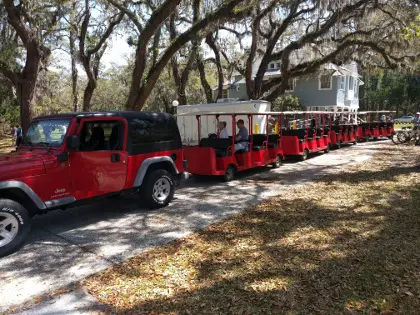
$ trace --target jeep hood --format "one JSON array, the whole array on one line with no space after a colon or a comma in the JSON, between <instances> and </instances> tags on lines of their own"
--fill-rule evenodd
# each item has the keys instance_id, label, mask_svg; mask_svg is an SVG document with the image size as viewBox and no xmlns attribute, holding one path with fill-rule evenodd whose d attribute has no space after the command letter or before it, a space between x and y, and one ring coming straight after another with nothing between
<instances>
[{"instance_id":1,"label":"jeep hood","mask_svg":"<svg viewBox=\"0 0 420 315\"><path fill-rule=\"evenodd\" d=\"M5 180L18 179L16 178L35 176L45 174L46 170L44 164L43 159L51 155L43 150L26 151L22 150L22 151L13 152L6 156L0 156L0 181Z\"/></svg>"}]
</instances>

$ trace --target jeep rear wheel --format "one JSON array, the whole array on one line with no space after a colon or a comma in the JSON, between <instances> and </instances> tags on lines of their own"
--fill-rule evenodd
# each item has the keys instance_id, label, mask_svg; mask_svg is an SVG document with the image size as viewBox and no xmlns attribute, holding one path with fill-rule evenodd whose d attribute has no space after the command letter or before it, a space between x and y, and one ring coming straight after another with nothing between
<instances>
[{"instance_id":1,"label":"jeep rear wheel","mask_svg":"<svg viewBox=\"0 0 420 315\"><path fill-rule=\"evenodd\" d=\"M21 205L13 200L5 199L0 199L0 257L8 255L14 252L20 248L25 240L30 230L31 220L27 210Z\"/></svg>"},{"instance_id":2,"label":"jeep rear wheel","mask_svg":"<svg viewBox=\"0 0 420 315\"><path fill-rule=\"evenodd\" d=\"M146 178L145 187L143 195L148 206L153 209L164 207L168 205L173 198L175 189L174 180L172 174L165 170L155 170L149 174Z\"/></svg>"}]
</instances>

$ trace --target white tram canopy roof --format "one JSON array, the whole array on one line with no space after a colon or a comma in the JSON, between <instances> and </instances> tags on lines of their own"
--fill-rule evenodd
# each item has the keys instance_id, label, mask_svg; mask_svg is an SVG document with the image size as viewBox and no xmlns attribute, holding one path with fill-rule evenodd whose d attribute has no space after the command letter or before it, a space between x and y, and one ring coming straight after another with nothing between
<instances>
[{"instance_id":1,"label":"white tram canopy roof","mask_svg":"<svg viewBox=\"0 0 420 315\"><path fill-rule=\"evenodd\" d=\"M395 113L397 112L395 111L359 111L361 112L356 112L360 115L371 114L376 114L374 113L380 114Z\"/></svg>"},{"instance_id":2,"label":"white tram canopy roof","mask_svg":"<svg viewBox=\"0 0 420 315\"><path fill-rule=\"evenodd\" d=\"M292 115L315 114L356 114L352 112L346 112L320 111L295 111L273 112L263 112L259 113L253 112L243 112L239 111L234 113L230 112L214 112L192 113L186 113L176 114L175 116L183 117L186 116L213 116L217 115L222 116L242 115L263 116L269 116Z\"/></svg>"}]
</instances>

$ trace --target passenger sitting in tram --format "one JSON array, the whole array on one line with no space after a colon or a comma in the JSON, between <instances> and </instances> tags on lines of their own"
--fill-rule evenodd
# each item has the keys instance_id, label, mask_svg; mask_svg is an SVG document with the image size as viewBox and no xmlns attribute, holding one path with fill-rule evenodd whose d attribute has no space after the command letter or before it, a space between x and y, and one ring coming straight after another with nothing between
<instances>
[{"instance_id":1,"label":"passenger sitting in tram","mask_svg":"<svg viewBox=\"0 0 420 315\"><path fill-rule=\"evenodd\" d=\"M387 122L386 121L386 116L384 115L383 114L380 118L380 122L383 123Z\"/></svg>"},{"instance_id":2,"label":"passenger sitting in tram","mask_svg":"<svg viewBox=\"0 0 420 315\"><path fill-rule=\"evenodd\" d=\"M353 117L354 116L350 114L349 117L348 122L351 124L355 124L356 122L355 118Z\"/></svg>"},{"instance_id":3,"label":"passenger sitting in tram","mask_svg":"<svg viewBox=\"0 0 420 315\"><path fill-rule=\"evenodd\" d=\"M244 123L245 122L241 119L237 121L237 126L239 129L237 134L235 137L235 141L238 143L235 143L234 150L236 152L240 150L243 150L248 151L249 140L249 136L247 128L245 128Z\"/></svg>"},{"instance_id":4,"label":"passenger sitting in tram","mask_svg":"<svg viewBox=\"0 0 420 315\"><path fill-rule=\"evenodd\" d=\"M224 121L220 122L219 122L217 126L218 130L218 138L222 139L226 139L229 138L228 133L226 127L227 123Z\"/></svg>"},{"instance_id":5,"label":"passenger sitting in tram","mask_svg":"<svg viewBox=\"0 0 420 315\"><path fill-rule=\"evenodd\" d=\"M339 126L340 124L341 119L341 115L336 115L335 121L334 122L335 126Z\"/></svg>"}]
</instances>

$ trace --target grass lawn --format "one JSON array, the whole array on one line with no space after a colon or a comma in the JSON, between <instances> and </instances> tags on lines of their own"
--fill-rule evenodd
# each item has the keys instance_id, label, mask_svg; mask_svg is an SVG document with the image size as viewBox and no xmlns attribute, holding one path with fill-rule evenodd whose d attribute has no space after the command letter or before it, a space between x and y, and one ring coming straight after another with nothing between
<instances>
[{"instance_id":1,"label":"grass lawn","mask_svg":"<svg viewBox=\"0 0 420 315\"><path fill-rule=\"evenodd\" d=\"M162 314L370 314L379 313L418 314L420 309L420 149L416 147L398 146L383 144L377 147L374 160L346 169L338 176L328 176L299 188L292 188L282 195L248 209L243 213L184 238L154 249L87 279L82 285L115 313Z\"/></svg>"}]
</instances>

